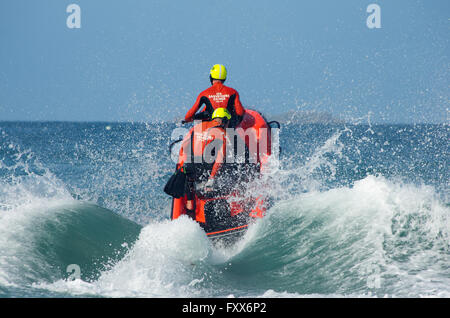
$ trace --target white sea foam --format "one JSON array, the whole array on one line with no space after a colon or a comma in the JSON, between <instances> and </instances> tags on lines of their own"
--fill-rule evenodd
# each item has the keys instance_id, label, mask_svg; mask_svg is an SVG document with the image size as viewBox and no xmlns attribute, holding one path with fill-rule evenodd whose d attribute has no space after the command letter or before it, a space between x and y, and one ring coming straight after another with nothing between
<instances>
[{"instance_id":1,"label":"white sea foam","mask_svg":"<svg viewBox=\"0 0 450 318\"><path fill-rule=\"evenodd\" d=\"M344 187L322 192L312 192L303 194L294 199L279 202L268 214L266 218L251 226L245 237L232 248L218 248L213 246L198 225L189 219L184 217L172 222L168 221L152 223L144 227L138 240L126 256L109 271L105 271L97 281L91 283L58 281L52 284L38 285L54 291L76 294L92 294L110 297L206 297L210 296L295 297L448 297L450 282L447 277L449 225L448 209L439 202L431 187L397 184L380 177L370 176L355 183L353 187ZM239 291L238 284L240 274L242 279L248 280L255 276L253 283L260 288L260 292ZM219 290L231 271L237 290ZM319 286L324 284L330 288L313 292L301 289L309 283ZM397 246L403 235L415 241ZM396 224L407 218L418 225ZM273 246L264 240L275 241ZM421 228L416 233L416 226Z\"/></svg>"}]
</instances>

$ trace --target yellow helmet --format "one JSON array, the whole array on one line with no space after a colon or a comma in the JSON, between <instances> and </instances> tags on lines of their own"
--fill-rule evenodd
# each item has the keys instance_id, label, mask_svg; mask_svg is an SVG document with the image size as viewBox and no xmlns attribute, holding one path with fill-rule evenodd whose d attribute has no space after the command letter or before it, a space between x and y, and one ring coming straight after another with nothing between
<instances>
[{"instance_id":1,"label":"yellow helmet","mask_svg":"<svg viewBox=\"0 0 450 318\"><path fill-rule=\"evenodd\" d=\"M218 108L213 112L212 117L212 119L219 118L227 118L229 120L231 119L231 115L226 108Z\"/></svg>"},{"instance_id":2,"label":"yellow helmet","mask_svg":"<svg viewBox=\"0 0 450 318\"><path fill-rule=\"evenodd\" d=\"M210 71L210 75L211 79L213 79L225 81L227 76L227 72L226 67L220 64L217 64L213 66Z\"/></svg>"}]
</instances>

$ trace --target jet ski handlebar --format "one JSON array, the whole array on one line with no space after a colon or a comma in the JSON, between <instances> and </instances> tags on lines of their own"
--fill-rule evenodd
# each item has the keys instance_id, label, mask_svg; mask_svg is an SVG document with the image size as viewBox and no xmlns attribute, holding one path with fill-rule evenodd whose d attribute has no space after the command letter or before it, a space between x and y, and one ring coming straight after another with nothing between
<instances>
[{"instance_id":1,"label":"jet ski handlebar","mask_svg":"<svg viewBox=\"0 0 450 318\"><path fill-rule=\"evenodd\" d=\"M211 114L209 112L205 111L198 113L194 115L193 119L196 120L202 120L202 121L206 120L210 120L211 116ZM191 122L192 121L188 121L182 120L181 123L184 124Z\"/></svg>"}]
</instances>

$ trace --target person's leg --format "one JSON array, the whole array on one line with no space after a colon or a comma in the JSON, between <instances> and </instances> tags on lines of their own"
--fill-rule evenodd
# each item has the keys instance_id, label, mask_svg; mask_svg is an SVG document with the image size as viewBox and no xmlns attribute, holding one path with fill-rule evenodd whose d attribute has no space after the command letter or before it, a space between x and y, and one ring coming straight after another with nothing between
<instances>
[{"instance_id":1,"label":"person's leg","mask_svg":"<svg viewBox=\"0 0 450 318\"><path fill-rule=\"evenodd\" d=\"M185 207L186 207L186 214L195 220L195 210L194 201L195 197L194 188L194 180L188 177L187 179L186 186L186 197L187 199Z\"/></svg>"},{"instance_id":2,"label":"person's leg","mask_svg":"<svg viewBox=\"0 0 450 318\"><path fill-rule=\"evenodd\" d=\"M188 210L192 210L194 209L193 200L187 200L186 205L186 209Z\"/></svg>"}]
</instances>

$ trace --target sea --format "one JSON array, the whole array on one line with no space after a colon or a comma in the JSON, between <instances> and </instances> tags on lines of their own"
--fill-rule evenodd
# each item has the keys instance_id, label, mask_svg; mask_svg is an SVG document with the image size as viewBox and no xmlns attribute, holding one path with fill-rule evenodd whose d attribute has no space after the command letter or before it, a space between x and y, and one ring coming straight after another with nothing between
<instances>
[{"instance_id":1,"label":"sea","mask_svg":"<svg viewBox=\"0 0 450 318\"><path fill-rule=\"evenodd\" d=\"M174 123L111 122L0 122L0 297L141 297L146 298L249 297L254 298L351 297L450 297L450 179L449 158L450 125L445 124L298 123L286 121L278 131L280 151L271 160L272 167L259 186L270 195L273 203L264 218L256 220L240 240L230 245L212 244L198 224L188 218L170 219L171 199L162 189L176 166L169 151L174 129L182 127Z\"/></svg>"}]
</instances>

